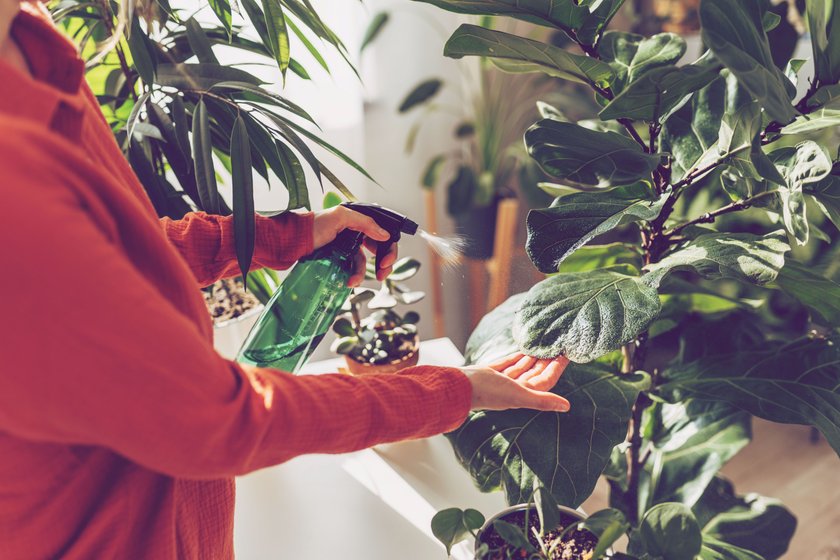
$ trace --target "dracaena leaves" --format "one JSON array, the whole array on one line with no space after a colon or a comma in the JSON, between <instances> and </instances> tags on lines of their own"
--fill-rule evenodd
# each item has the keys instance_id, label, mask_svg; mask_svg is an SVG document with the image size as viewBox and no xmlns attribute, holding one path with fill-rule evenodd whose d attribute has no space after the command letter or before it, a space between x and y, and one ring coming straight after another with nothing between
<instances>
[{"instance_id":1,"label":"dracaena leaves","mask_svg":"<svg viewBox=\"0 0 840 560\"><path fill-rule=\"evenodd\" d=\"M605 84L610 81L613 73L608 65L590 57L572 54L558 47L545 43L473 25L465 24L456 30L447 42L444 51L444 55L455 58L471 55L488 57L502 70L516 73L541 72L551 76L581 83L598 84Z\"/></svg>"},{"instance_id":2,"label":"dracaena leaves","mask_svg":"<svg viewBox=\"0 0 840 560\"><path fill-rule=\"evenodd\" d=\"M651 187L645 183L634 184L603 191L576 193L558 198L549 208L532 210L528 213L527 224L528 236L526 247L528 255L541 272L556 272L561 262L580 247L595 237L623 224L643 220L652 220L657 217L668 195L656 196Z\"/></svg>"},{"instance_id":3,"label":"dracaena leaves","mask_svg":"<svg viewBox=\"0 0 840 560\"><path fill-rule=\"evenodd\" d=\"M255 240L255 215L251 153L250 143L246 124L241 116L235 120L231 136L231 144L230 148L232 177L234 233L236 257L243 277L247 275L254 252Z\"/></svg>"},{"instance_id":4,"label":"dracaena leaves","mask_svg":"<svg viewBox=\"0 0 840 560\"><path fill-rule=\"evenodd\" d=\"M529 152L547 173L570 182L591 186L624 185L648 178L661 161L661 155L645 153L639 145L631 139L618 133L590 130L575 124L549 119L542 119L525 132L525 142Z\"/></svg>"}]
</instances>

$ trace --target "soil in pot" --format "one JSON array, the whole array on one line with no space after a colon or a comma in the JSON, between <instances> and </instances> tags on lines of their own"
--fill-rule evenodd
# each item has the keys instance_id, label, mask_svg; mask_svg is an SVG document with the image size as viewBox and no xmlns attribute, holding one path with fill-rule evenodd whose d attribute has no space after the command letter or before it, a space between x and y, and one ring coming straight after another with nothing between
<instances>
[{"instance_id":1,"label":"soil in pot","mask_svg":"<svg viewBox=\"0 0 840 560\"><path fill-rule=\"evenodd\" d=\"M390 356L377 356L375 348L371 349L373 353L367 356L363 356L353 353L345 356L348 371L354 375L389 373L394 373L417 364L419 359L419 338L416 334L411 338L406 338L402 343L399 349L400 351L396 357Z\"/></svg>"},{"instance_id":2,"label":"soil in pot","mask_svg":"<svg viewBox=\"0 0 840 560\"><path fill-rule=\"evenodd\" d=\"M592 560L594 550L598 541L597 537L588 530L577 529L566 534L550 560ZM489 545L491 553L477 560L506 560L510 551L512 558L528 558L527 550L516 551L496 532L491 524L484 532L479 535L479 541ZM560 513L560 526L542 537L547 549L551 549L566 527L581 520L568 514ZM527 512L523 509L511 512L499 518L520 528L525 527ZM529 526L528 530L529 540L539 550L540 546L532 529L539 531L539 517L536 511L532 510L527 517Z\"/></svg>"},{"instance_id":3,"label":"soil in pot","mask_svg":"<svg viewBox=\"0 0 840 560\"><path fill-rule=\"evenodd\" d=\"M241 278L219 280L211 289L203 292L208 310L215 324L219 324L236 318L255 308L260 307L260 302L253 293L246 290Z\"/></svg>"}]
</instances>

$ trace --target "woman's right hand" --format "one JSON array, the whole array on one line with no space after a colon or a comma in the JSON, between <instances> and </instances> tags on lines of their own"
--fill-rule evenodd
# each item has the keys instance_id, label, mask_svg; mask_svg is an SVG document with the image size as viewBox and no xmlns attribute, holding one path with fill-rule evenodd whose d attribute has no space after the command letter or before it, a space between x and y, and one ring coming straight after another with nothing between
<instances>
[{"instance_id":1,"label":"woman's right hand","mask_svg":"<svg viewBox=\"0 0 840 560\"><path fill-rule=\"evenodd\" d=\"M469 366L461 368L470 381L472 388L472 409L499 410L518 408L527 408L544 411L567 412L570 408L570 402L564 398L549 391L558 381L569 361L564 357L547 360L540 360L520 353L516 353L486 366Z\"/></svg>"}]
</instances>

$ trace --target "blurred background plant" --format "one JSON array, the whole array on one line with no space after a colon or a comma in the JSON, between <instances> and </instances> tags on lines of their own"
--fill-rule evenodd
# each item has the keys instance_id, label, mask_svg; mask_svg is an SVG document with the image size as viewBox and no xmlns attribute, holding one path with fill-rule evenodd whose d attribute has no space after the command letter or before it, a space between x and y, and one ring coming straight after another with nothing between
<instances>
[{"instance_id":1,"label":"blurred background plant","mask_svg":"<svg viewBox=\"0 0 840 560\"><path fill-rule=\"evenodd\" d=\"M233 214L237 260L243 274L247 274L253 254L255 229L253 184L254 172L268 181L281 183L288 192L288 207L267 209L267 215L310 206L306 167L322 186L326 180L350 200L353 196L341 180L314 153L311 145L319 146L366 175L361 167L322 138L312 117L301 107L282 95L282 84L267 83L246 68L249 64L276 68L283 82L289 72L309 80L309 70L294 57L291 36L325 72L331 71L323 52L330 48L350 64L346 47L306 0L211 0L208 4L179 7L166 0L130 2L63 0L49 4L54 20L74 39L87 63L87 79L118 141L160 215L176 219L193 210L222 215ZM268 270L248 273L247 286L265 303L279 281L276 274ZM227 199L219 190L220 182L230 189ZM255 38L241 31L247 26L256 32ZM220 51L234 64L220 63Z\"/></svg>"}]
</instances>

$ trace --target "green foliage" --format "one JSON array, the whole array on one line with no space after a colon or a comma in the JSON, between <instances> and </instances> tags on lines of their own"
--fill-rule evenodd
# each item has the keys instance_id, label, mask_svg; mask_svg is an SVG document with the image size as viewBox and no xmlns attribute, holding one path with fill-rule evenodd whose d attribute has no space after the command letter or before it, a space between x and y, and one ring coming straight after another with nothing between
<instances>
[{"instance_id":1,"label":"green foliage","mask_svg":"<svg viewBox=\"0 0 840 560\"><path fill-rule=\"evenodd\" d=\"M329 71L323 56L313 44L315 39L347 59L346 47L304 0L243 0L240 13L228 0L212 0L209 5L221 25L207 27L161 0L129 16L129 27L110 52L98 53L89 39L104 40L103 31L116 28L115 4L67 0L54 5L55 20L75 37L85 58L89 59L87 78L113 130L159 213L178 219L192 209L220 215L234 213L237 260L244 275L250 266L254 243L253 172L271 181L278 179L289 192L288 209L309 208L309 197L301 157L320 180L324 176L346 197L353 197L342 183L314 154L307 143L319 145L363 173L357 164L299 124L301 120L312 122L312 118L301 108L242 67L220 64L214 51L219 44L273 64L284 78L288 69L306 80L310 72L293 58L289 36L294 33L320 66ZM230 173L231 200L225 201L219 193L218 180L228 183L228 178L217 171L222 163ZM260 39L255 41L240 33L243 22L252 24Z\"/></svg>"},{"instance_id":2,"label":"green foliage","mask_svg":"<svg viewBox=\"0 0 840 560\"><path fill-rule=\"evenodd\" d=\"M448 553L450 553L452 545L460 541L467 535L473 533L482 527L484 523L484 516L478 511L473 509L461 510L457 508L449 508L439 512L433 517L431 526L433 533L446 547Z\"/></svg>"},{"instance_id":3,"label":"green foliage","mask_svg":"<svg viewBox=\"0 0 840 560\"><path fill-rule=\"evenodd\" d=\"M541 119L524 132L530 156L557 181L548 189L555 202L529 213L527 251L537 268L550 276L502 305L480 321L466 348L469 363L485 363L517 350L545 359L563 354L573 362L555 390L573 400L569 414L552 415L519 410L476 413L450 437L459 458L482 490L503 489L511 503L526 498L535 481L549 489L560 503L576 505L590 493L596 471L609 479L612 506L621 513L596 513L593 520L630 536L628 552L613 556L626 559L771 560L785 555L796 520L779 502L756 495L739 496L717 474L750 440L750 417L815 426L840 454L840 320L837 251L831 246L840 236L840 163L837 142L840 112L840 1L808 0L804 16L813 38L814 76L802 75L808 65L790 57L792 2L780 7L763 0L701 0L699 12L705 51L697 60L684 62L685 40L669 32L646 36L603 29L620 2L420 0L460 13L511 17L562 31L580 52L549 42L463 25L447 43L448 56L478 55L511 72L534 73L589 89L594 109L573 121L558 103L540 103ZM608 402L613 418L599 415ZM808 89L797 98L796 83Z\"/></svg>"}]
</instances>

